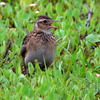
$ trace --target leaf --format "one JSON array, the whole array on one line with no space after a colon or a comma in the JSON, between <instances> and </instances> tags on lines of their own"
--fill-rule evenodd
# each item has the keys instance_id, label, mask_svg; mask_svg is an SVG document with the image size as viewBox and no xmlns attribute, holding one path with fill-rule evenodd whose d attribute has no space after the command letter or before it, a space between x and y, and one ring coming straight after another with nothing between
<instances>
[{"instance_id":1,"label":"leaf","mask_svg":"<svg viewBox=\"0 0 100 100\"><path fill-rule=\"evenodd\" d=\"M96 48L95 49L95 55L97 55L100 59L100 49Z\"/></svg>"},{"instance_id":2,"label":"leaf","mask_svg":"<svg viewBox=\"0 0 100 100\"><path fill-rule=\"evenodd\" d=\"M93 9L94 7L94 3L95 5L94 1L91 1L90 8Z\"/></svg>"},{"instance_id":3,"label":"leaf","mask_svg":"<svg viewBox=\"0 0 100 100\"><path fill-rule=\"evenodd\" d=\"M29 20L30 16L30 14L26 13L25 13L23 17L23 20L24 18L27 22Z\"/></svg>"},{"instance_id":4,"label":"leaf","mask_svg":"<svg viewBox=\"0 0 100 100\"><path fill-rule=\"evenodd\" d=\"M78 20L80 15L80 11L77 7L74 11L73 16L74 14L75 19L77 19Z\"/></svg>"},{"instance_id":5,"label":"leaf","mask_svg":"<svg viewBox=\"0 0 100 100\"><path fill-rule=\"evenodd\" d=\"M56 72L56 78L61 76L61 72L62 71L58 70Z\"/></svg>"},{"instance_id":6,"label":"leaf","mask_svg":"<svg viewBox=\"0 0 100 100\"><path fill-rule=\"evenodd\" d=\"M30 75L32 75L34 71L34 65L33 67L32 63L29 62L28 64L28 68Z\"/></svg>"},{"instance_id":7,"label":"leaf","mask_svg":"<svg viewBox=\"0 0 100 100\"><path fill-rule=\"evenodd\" d=\"M57 3L56 6L56 10L59 15L61 15L62 11L62 8L60 3Z\"/></svg>"},{"instance_id":8,"label":"leaf","mask_svg":"<svg viewBox=\"0 0 100 100\"><path fill-rule=\"evenodd\" d=\"M6 21L6 25L8 28L9 24L9 19L7 17Z\"/></svg>"},{"instance_id":9,"label":"leaf","mask_svg":"<svg viewBox=\"0 0 100 100\"><path fill-rule=\"evenodd\" d=\"M86 59L83 55L83 60L81 69L80 70L80 77L83 78L84 78L85 70L85 65Z\"/></svg>"},{"instance_id":10,"label":"leaf","mask_svg":"<svg viewBox=\"0 0 100 100\"><path fill-rule=\"evenodd\" d=\"M54 92L51 91L49 94L49 100L55 100L55 97Z\"/></svg>"},{"instance_id":11,"label":"leaf","mask_svg":"<svg viewBox=\"0 0 100 100\"><path fill-rule=\"evenodd\" d=\"M59 69L61 72L62 67L61 66L63 62L62 60L59 64ZM56 73L57 73L57 72L56 71ZM62 73L60 73L60 74L61 74Z\"/></svg>"},{"instance_id":12,"label":"leaf","mask_svg":"<svg viewBox=\"0 0 100 100\"><path fill-rule=\"evenodd\" d=\"M72 10L68 10L67 20L68 22L68 19L72 17L73 13Z\"/></svg>"},{"instance_id":13,"label":"leaf","mask_svg":"<svg viewBox=\"0 0 100 100\"><path fill-rule=\"evenodd\" d=\"M78 30L81 26L81 24L79 22L77 25L76 23L76 27Z\"/></svg>"},{"instance_id":14,"label":"leaf","mask_svg":"<svg viewBox=\"0 0 100 100\"><path fill-rule=\"evenodd\" d=\"M61 45L59 45L59 51L60 53L62 49L65 48L66 44L67 46L67 41L64 41L64 43L63 41Z\"/></svg>"},{"instance_id":15,"label":"leaf","mask_svg":"<svg viewBox=\"0 0 100 100\"><path fill-rule=\"evenodd\" d=\"M44 94L45 96L50 89L51 85L50 83L46 85L44 84L42 84L39 89L40 93L40 95L44 96ZM52 99L51 98L51 100L52 100Z\"/></svg>"},{"instance_id":16,"label":"leaf","mask_svg":"<svg viewBox=\"0 0 100 100\"><path fill-rule=\"evenodd\" d=\"M4 8L2 12L4 17L7 18L10 16L11 18L12 8L10 5L11 4L6 3L5 10Z\"/></svg>"},{"instance_id":17,"label":"leaf","mask_svg":"<svg viewBox=\"0 0 100 100\"><path fill-rule=\"evenodd\" d=\"M5 36L0 36L0 42L3 41Z\"/></svg>"},{"instance_id":18,"label":"leaf","mask_svg":"<svg viewBox=\"0 0 100 100\"><path fill-rule=\"evenodd\" d=\"M26 6L32 3L33 0L20 0L20 5L23 6L23 2L25 2Z\"/></svg>"},{"instance_id":19,"label":"leaf","mask_svg":"<svg viewBox=\"0 0 100 100\"><path fill-rule=\"evenodd\" d=\"M14 23L16 27L16 28L20 28L21 30L21 26L19 22L15 19L13 19Z\"/></svg>"},{"instance_id":20,"label":"leaf","mask_svg":"<svg viewBox=\"0 0 100 100\"><path fill-rule=\"evenodd\" d=\"M24 85L22 90L22 94L25 95L29 96L30 92L29 88L25 85Z\"/></svg>"},{"instance_id":21,"label":"leaf","mask_svg":"<svg viewBox=\"0 0 100 100\"><path fill-rule=\"evenodd\" d=\"M2 20L0 20L0 30L4 28L5 28ZM1 32L0 31L0 33L1 33Z\"/></svg>"},{"instance_id":22,"label":"leaf","mask_svg":"<svg viewBox=\"0 0 100 100\"><path fill-rule=\"evenodd\" d=\"M16 73L19 75L21 75L21 69L20 65L18 66L17 64L16 69Z\"/></svg>"},{"instance_id":23,"label":"leaf","mask_svg":"<svg viewBox=\"0 0 100 100\"><path fill-rule=\"evenodd\" d=\"M18 81L18 78L16 74L15 73L11 73L9 77L11 78L9 78L12 85L16 85Z\"/></svg>"},{"instance_id":24,"label":"leaf","mask_svg":"<svg viewBox=\"0 0 100 100\"><path fill-rule=\"evenodd\" d=\"M22 96L22 99L20 100L28 100L26 96Z\"/></svg>"},{"instance_id":25,"label":"leaf","mask_svg":"<svg viewBox=\"0 0 100 100\"><path fill-rule=\"evenodd\" d=\"M21 85L19 85L16 90L16 92L20 95L22 91L22 87L23 88Z\"/></svg>"},{"instance_id":26,"label":"leaf","mask_svg":"<svg viewBox=\"0 0 100 100\"><path fill-rule=\"evenodd\" d=\"M28 24L27 26L27 30L31 32L33 29L33 25L32 24Z\"/></svg>"},{"instance_id":27,"label":"leaf","mask_svg":"<svg viewBox=\"0 0 100 100\"><path fill-rule=\"evenodd\" d=\"M25 11L23 10L19 10L21 11L18 11L16 17L18 18L16 18L20 23L22 21Z\"/></svg>"},{"instance_id":28,"label":"leaf","mask_svg":"<svg viewBox=\"0 0 100 100\"><path fill-rule=\"evenodd\" d=\"M88 10L86 5L84 5L83 8L83 10L82 10L84 14L87 14Z\"/></svg>"},{"instance_id":29,"label":"leaf","mask_svg":"<svg viewBox=\"0 0 100 100\"><path fill-rule=\"evenodd\" d=\"M0 31L0 36L2 35L6 35L4 34L8 31L7 30L6 28L2 29Z\"/></svg>"},{"instance_id":30,"label":"leaf","mask_svg":"<svg viewBox=\"0 0 100 100\"><path fill-rule=\"evenodd\" d=\"M64 20L65 19L68 13L68 11L66 10L63 15Z\"/></svg>"},{"instance_id":31,"label":"leaf","mask_svg":"<svg viewBox=\"0 0 100 100\"><path fill-rule=\"evenodd\" d=\"M100 35L98 34L90 34L86 37L86 41L87 40L91 42L100 42Z\"/></svg>"},{"instance_id":32,"label":"leaf","mask_svg":"<svg viewBox=\"0 0 100 100\"><path fill-rule=\"evenodd\" d=\"M47 6L46 11L50 13L52 13L52 3L49 3Z\"/></svg>"},{"instance_id":33,"label":"leaf","mask_svg":"<svg viewBox=\"0 0 100 100\"><path fill-rule=\"evenodd\" d=\"M41 84L45 83L46 84L47 84L47 80L45 76L43 75L41 79Z\"/></svg>"},{"instance_id":34,"label":"leaf","mask_svg":"<svg viewBox=\"0 0 100 100\"><path fill-rule=\"evenodd\" d=\"M80 29L81 33L85 33L87 29L86 25L84 25L84 22L80 27Z\"/></svg>"},{"instance_id":35,"label":"leaf","mask_svg":"<svg viewBox=\"0 0 100 100\"><path fill-rule=\"evenodd\" d=\"M11 52L9 56L10 59L12 59L14 55L14 52Z\"/></svg>"},{"instance_id":36,"label":"leaf","mask_svg":"<svg viewBox=\"0 0 100 100\"><path fill-rule=\"evenodd\" d=\"M68 8L72 8L73 7L71 3L72 2L70 2L66 0L65 1L65 2L68 7Z\"/></svg>"},{"instance_id":37,"label":"leaf","mask_svg":"<svg viewBox=\"0 0 100 100\"><path fill-rule=\"evenodd\" d=\"M9 76L9 72L4 69L3 72L4 75L8 80Z\"/></svg>"}]
</instances>

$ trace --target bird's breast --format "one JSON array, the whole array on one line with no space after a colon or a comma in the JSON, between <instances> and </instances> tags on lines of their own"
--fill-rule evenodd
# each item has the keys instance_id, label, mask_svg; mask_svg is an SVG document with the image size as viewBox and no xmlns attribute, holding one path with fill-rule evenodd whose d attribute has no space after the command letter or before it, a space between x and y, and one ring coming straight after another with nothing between
<instances>
[{"instance_id":1,"label":"bird's breast","mask_svg":"<svg viewBox=\"0 0 100 100\"><path fill-rule=\"evenodd\" d=\"M24 60L25 61L25 65L28 66L28 62L34 63L34 59L35 60L39 61L37 62L41 64L39 65L43 64L44 66L43 62L44 64L43 55L47 64L47 66L51 66L50 65L53 61L53 59L55 54L55 50L56 46L55 48L54 44L48 43L48 42L44 44L39 43L35 44L34 45L29 47L29 51L28 51Z\"/></svg>"}]
</instances>

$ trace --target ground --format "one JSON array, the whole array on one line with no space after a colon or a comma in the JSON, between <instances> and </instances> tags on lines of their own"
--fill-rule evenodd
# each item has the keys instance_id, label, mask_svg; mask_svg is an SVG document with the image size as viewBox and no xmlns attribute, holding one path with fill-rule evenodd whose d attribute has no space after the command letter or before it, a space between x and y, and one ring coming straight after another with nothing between
<instances>
[{"instance_id":1,"label":"ground","mask_svg":"<svg viewBox=\"0 0 100 100\"><path fill-rule=\"evenodd\" d=\"M100 13L99 0L56 0L28 0L15 0L17 1L11 0L7 0L2 5L0 1L0 60L0 100L28 100L32 99L37 100L99 100L100 98L100 45L99 47L100 39ZM41 71L37 63L34 68L30 62L28 67L29 73L25 73L25 70L22 59L20 56L20 52L22 44L22 40L26 34L32 31L34 23L39 15L47 15L53 19L59 21L59 23L53 23L59 28L56 30L52 30L57 40L60 39L57 43L56 53L54 60L52 64L49 68L45 68L45 71ZM28 6L31 4L36 4L32 6ZM34 70L37 71L33 74Z\"/></svg>"}]
</instances>

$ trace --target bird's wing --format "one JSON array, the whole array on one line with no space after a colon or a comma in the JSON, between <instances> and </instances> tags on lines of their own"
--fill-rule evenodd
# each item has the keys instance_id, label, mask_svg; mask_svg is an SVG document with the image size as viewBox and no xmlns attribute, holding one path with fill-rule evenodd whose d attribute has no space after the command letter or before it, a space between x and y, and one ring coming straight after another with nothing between
<instances>
[{"instance_id":1,"label":"bird's wing","mask_svg":"<svg viewBox=\"0 0 100 100\"><path fill-rule=\"evenodd\" d=\"M36 33L32 32L28 34L24 37L24 38L22 42L22 45L26 45L29 41L31 38L32 37L36 36Z\"/></svg>"},{"instance_id":2,"label":"bird's wing","mask_svg":"<svg viewBox=\"0 0 100 100\"><path fill-rule=\"evenodd\" d=\"M27 54L27 45L31 39L32 38L36 36L36 33L30 32L32 33L30 33L24 37L23 41L22 42L21 52L20 54L24 59L26 52Z\"/></svg>"}]
</instances>

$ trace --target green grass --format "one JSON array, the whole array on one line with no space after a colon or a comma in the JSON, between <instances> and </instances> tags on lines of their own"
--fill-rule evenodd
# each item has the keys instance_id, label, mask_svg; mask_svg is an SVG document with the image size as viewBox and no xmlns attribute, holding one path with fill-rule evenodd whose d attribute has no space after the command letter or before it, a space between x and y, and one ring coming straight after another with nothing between
<instances>
[{"instance_id":1,"label":"green grass","mask_svg":"<svg viewBox=\"0 0 100 100\"><path fill-rule=\"evenodd\" d=\"M34 3L38 5L36 8L32 8L26 9L26 6L32 2L32 0L23 0L19 1L9 0L8 1L4 7L0 7L0 63L0 100L100 100L100 78L95 75L100 73L100 45L99 47L100 39L100 12L99 14L100 9L98 0L92 1L94 0L37 0L33 0L33 4ZM34 69L31 63L29 65L29 70L30 76L23 74L24 70L22 58L20 58L20 51L23 39L25 35L32 31L34 23L39 15L44 15L46 14L53 19L61 22L54 23L59 29L52 31L57 39L64 37L63 39L57 42L57 46L56 51L55 58L52 65L54 67L50 67L45 71L41 71L37 63L35 66L37 72L33 74ZM90 19L90 25L88 28L86 27L87 21L88 10L87 5L91 9L93 13ZM9 55L7 54L4 59L5 52L6 54L9 39L11 41L11 45L8 51ZM20 6L20 1L27 1L27 3L23 2ZM85 37L83 36L87 30L87 36ZM36 11L39 11L39 14L35 14ZM17 52L17 55L14 54Z\"/></svg>"}]
</instances>

